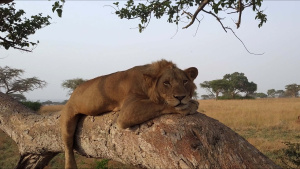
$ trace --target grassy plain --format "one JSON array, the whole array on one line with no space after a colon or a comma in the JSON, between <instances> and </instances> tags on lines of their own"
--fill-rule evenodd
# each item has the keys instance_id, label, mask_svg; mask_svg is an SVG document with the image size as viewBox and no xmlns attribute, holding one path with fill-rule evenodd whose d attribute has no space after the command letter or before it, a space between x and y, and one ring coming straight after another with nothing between
<instances>
[{"instance_id":1,"label":"grassy plain","mask_svg":"<svg viewBox=\"0 0 300 169\"><path fill-rule=\"evenodd\" d=\"M285 168L281 160L284 156L283 150L288 147L283 142L300 143L300 120L298 120L298 116L300 116L300 98L282 98L278 99L267 99L245 100L201 100L198 111L203 113L210 117L218 120L248 140L253 145L277 164Z\"/></svg>"},{"instance_id":2,"label":"grassy plain","mask_svg":"<svg viewBox=\"0 0 300 169\"><path fill-rule=\"evenodd\" d=\"M218 120L223 123L248 140L253 145L275 162L277 164L285 168L281 160L284 155L283 151L288 147L282 142L300 143L300 122L297 117L300 116L300 98L285 98L283 99L267 99L245 100L200 100L200 106L198 111ZM16 162L18 154L16 146L1 130L0 133L0 168L7 166L6 168L11 168ZM77 162L79 167L88 168L95 168L99 162L94 159L88 159L77 155ZM62 153L53 160L47 168L49 169L54 168L60 168L63 164L64 159ZM39 114L48 113L61 110L63 106L45 106L40 109ZM115 166L117 165L122 168L122 165L109 162L109 166Z\"/></svg>"},{"instance_id":3,"label":"grassy plain","mask_svg":"<svg viewBox=\"0 0 300 169\"><path fill-rule=\"evenodd\" d=\"M45 114L55 112L59 112L57 111L63 110L61 109L65 106L63 105L45 105L47 106L42 106L38 112L40 114Z\"/></svg>"}]
</instances>

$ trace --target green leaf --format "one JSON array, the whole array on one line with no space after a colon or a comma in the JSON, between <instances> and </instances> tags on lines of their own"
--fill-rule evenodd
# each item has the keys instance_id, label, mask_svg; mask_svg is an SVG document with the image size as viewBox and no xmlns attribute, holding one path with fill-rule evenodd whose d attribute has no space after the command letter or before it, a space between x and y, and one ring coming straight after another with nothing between
<instances>
[{"instance_id":1,"label":"green leaf","mask_svg":"<svg viewBox=\"0 0 300 169\"><path fill-rule=\"evenodd\" d=\"M56 11L59 17L62 17L62 9L57 9Z\"/></svg>"},{"instance_id":2,"label":"green leaf","mask_svg":"<svg viewBox=\"0 0 300 169\"><path fill-rule=\"evenodd\" d=\"M53 12L58 8L59 4L58 0L57 2L56 2L51 6L53 6L52 10Z\"/></svg>"}]
</instances>

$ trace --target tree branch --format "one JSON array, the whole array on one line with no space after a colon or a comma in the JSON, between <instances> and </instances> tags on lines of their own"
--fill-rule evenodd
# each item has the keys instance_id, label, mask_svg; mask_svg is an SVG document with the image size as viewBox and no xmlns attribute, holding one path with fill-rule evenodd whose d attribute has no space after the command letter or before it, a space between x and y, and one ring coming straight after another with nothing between
<instances>
[{"instance_id":1,"label":"tree branch","mask_svg":"<svg viewBox=\"0 0 300 169\"><path fill-rule=\"evenodd\" d=\"M244 8L242 3L241 0L239 0L238 4L238 8L237 11L239 12L239 16L238 21L236 24L237 26L237 30L240 26L241 22L242 12Z\"/></svg>"},{"instance_id":2,"label":"tree branch","mask_svg":"<svg viewBox=\"0 0 300 169\"><path fill-rule=\"evenodd\" d=\"M83 116L79 121L75 137L75 149L78 153L87 157L113 159L113 160L146 168L254 168L280 168L250 144L243 138L221 123L200 113L183 117L177 114L162 116L146 123L125 130L117 129L116 124L117 112L94 117L88 116ZM25 159L33 159L30 166L44 166L55 154L63 151L63 146L61 140L59 124L60 113L55 113L48 115L38 115L21 105L4 94L0 93L0 128L5 132L17 143L21 156L20 163L27 165L21 161L31 161Z\"/></svg>"},{"instance_id":3,"label":"tree branch","mask_svg":"<svg viewBox=\"0 0 300 169\"><path fill-rule=\"evenodd\" d=\"M197 9L191 19L191 22L189 24L182 28L183 29L185 29L191 26L194 22L197 17L197 16L201 10L203 10L205 6L209 3L210 0L203 0L199 5Z\"/></svg>"},{"instance_id":4,"label":"tree branch","mask_svg":"<svg viewBox=\"0 0 300 169\"><path fill-rule=\"evenodd\" d=\"M225 32L227 33L227 31L222 22L221 23L221 18L220 18L210 11L209 12L203 9L203 12L207 13L215 17L217 20L221 25Z\"/></svg>"},{"instance_id":5,"label":"tree branch","mask_svg":"<svg viewBox=\"0 0 300 169\"><path fill-rule=\"evenodd\" d=\"M265 53L258 53L260 54L250 52L247 48L243 41L238 37L232 29L233 28L227 27L224 28L227 29L231 30L231 31L234 35L242 44L248 53L255 55L262 55Z\"/></svg>"},{"instance_id":6,"label":"tree branch","mask_svg":"<svg viewBox=\"0 0 300 169\"><path fill-rule=\"evenodd\" d=\"M25 49L18 47L14 46L17 44L15 42L7 40L7 39L0 37L1 40L4 40L2 41L10 44L10 48L11 46L12 48L27 52L32 52L33 50L32 48L31 50Z\"/></svg>"}]
</instances>

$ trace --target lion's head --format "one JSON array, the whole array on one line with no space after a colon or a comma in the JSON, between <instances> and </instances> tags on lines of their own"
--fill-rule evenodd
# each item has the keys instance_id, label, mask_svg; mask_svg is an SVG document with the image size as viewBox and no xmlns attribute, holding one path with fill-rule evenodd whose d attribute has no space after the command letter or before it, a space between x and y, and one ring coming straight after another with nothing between
<instances>
[{"instance_id":1,"label":"lion's head","mask_svg":"<svg viewBox=\"0 0 300 169\"><path fill-rule=\"evenodd\" d=\"M197 68L193 67L183 70L180 69L174 64L165 60L160 60L162 61L155 62L151 64L144 74L145 80L149 87L148 90L148 95L153 102L158 102L162 103L167 104L178 109L185 109L188 105L196 88L196 86L193 81L197 77L198 73Z\"/></svg>"}]
</instances>

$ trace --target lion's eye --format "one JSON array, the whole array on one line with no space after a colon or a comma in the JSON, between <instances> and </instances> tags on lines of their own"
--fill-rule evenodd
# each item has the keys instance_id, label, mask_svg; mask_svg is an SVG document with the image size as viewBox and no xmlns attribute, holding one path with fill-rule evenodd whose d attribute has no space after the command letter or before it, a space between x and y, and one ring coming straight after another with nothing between
<instances>
[{"instance_id":1,"label":"lion's eye","mask_svg":"<svg viewBox=\"0 0 300 169\"><path fill-rule=\"evenodd\" d=\"M184 85L188 83L188 80L183 80L183 83Z\"/></svg>"},{"instance_id":2,"label":"lion's eye","mask_svg":"<svg viewBox=\"0 0 300 169\"><path fill-rule=\"evenodd\" d=\"M167 86L171 84L170 83L169 81L166 81L162 83Z\"/></svg>"}]
</instances>

